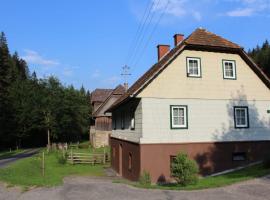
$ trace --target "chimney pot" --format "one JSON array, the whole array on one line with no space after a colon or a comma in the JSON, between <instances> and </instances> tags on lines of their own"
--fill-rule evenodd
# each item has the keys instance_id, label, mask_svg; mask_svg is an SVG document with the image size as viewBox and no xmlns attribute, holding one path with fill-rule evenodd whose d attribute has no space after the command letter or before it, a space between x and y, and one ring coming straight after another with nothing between
<instances>
[{"instance_id":1,"label":"chimney pot","mask_svg":"<svg viewBox=\"0 0 270 200\"><path fill-rule=\"evenodd\" d=\"M184 35L182 34L175 34L174 37L174 45L176 46L184 40Z\"/></svg>"},{"instance_id":2,"label":"chimney pot","mask_svg":"<svg viewBox=\"0 0 270 200\"><path fill-rule=\"evenodd\" d=\"M157 46L158 52L158 61L160 61L163 56L168 53L170 49L170 45L159 45Z\"/></svg>"}]
</instances>

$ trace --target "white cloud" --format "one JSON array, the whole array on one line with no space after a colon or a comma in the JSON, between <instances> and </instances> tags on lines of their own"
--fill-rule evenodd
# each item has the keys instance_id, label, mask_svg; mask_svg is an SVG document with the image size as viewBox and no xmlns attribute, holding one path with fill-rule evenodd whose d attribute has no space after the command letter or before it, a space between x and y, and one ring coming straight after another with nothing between
<instances>
[{"instance_id":1,"label":"white cloud","mask_svg":"<svg viewBox=\"0 0 270 200\"><path fill-rule=\"evenodd\" d=\"M249 8L246 8L242 9L238 9L227 12L226 15L230 16L231 17L242 17L251 16L253 15L255 11L253 9Z\"/></svg>"},{"instance_id":2,"label":"white cloud","mask_svg":"<svg viewBox=\"0 0 270 200\"><path fill-rule=\"evenodd\" d=\"M270 7L270 0L231 0L231 2L233 2L239 6L240 3L241 8L239 7L235 9L228 11L225 15L232 17L245 17L252 16L256 14L264 15L265 13L265 12L269 11Z\"/></svg>"},{"instance_id":3,"label":"white cloud","mask_svg":"<svg viewBox=\"0 0 270 200\"><path fill-rule=\"evenodd\" d=\"M164 14L170 15L174 17L179 18L190 15L191 16L195 19L195 20L200 21L202 17L200 12L198 10L190 9L191 5L191 1L185 0L152 0L153 3L154 1L154 5L152 11L155 12L166 13Z\"/></svg>"},{"instance_id":4,"label":"white cloud","mask_svg":"<svg viewBox=\"0 0 270 200\"><path fill-rule=\"evenodd\" d=\"M31 50L26 49L25 51L24 49L25 55L21 57L29 63L32 64L34 64L46 66L56 66L60 64L59 62L55 60L47 59L40 55L38 52Z\"/></svg>"}]
</instances>

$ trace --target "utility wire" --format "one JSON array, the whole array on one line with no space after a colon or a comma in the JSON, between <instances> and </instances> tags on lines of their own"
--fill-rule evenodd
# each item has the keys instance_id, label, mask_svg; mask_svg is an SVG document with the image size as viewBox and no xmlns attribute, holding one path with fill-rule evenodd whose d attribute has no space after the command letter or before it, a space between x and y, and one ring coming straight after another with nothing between
<instances>
[{"instance_id":1,"label":"utility wire","mask_svg":"<svg viewBox=\"0 0 270 200\"><path fill-rule=\"evenodd\" d=\"M139 62L148 45L152 38L154 33L156 30L158 26L166 11L170 2L170 0L168 0L164 10L163 11L154 27L146 43L145 42L145 46L143 48L143 50L142 50L140 55L136 61L133 67L135 68Z\"/></svg>"},{"instance_id":2,"label":"utility wire","mask_svg":"<svg viewBox=\"0 0 270 200\"><path fill-rule=\"evenodd\" d=\"M150 12L152 6L151 5L151 1L149 0L144 12L144 13L140 21L140 23L138 27L131 43L129 47L129 48L128 52L126 56L125 63L129 62L128 61L128 57L129 58L132 52L133 49L134 51L133 47L137 42L139 36L143 27L144 27L146 21L145 17L147 16L147 11ZM154 3L152 0L152 4Z\"/></svg>"},{"instance_id":3,"label":"utility wire","mask_svg":"<svg viewBox=\"0 0 270 200\"><path fill-rule=\"evenodd\" d=\"M131 62L135 59L136 59L138 53L143 43L145 36L145 35L147 32L149 28L155 14L154 12L151 12L154 6L158 6L160 2L160 0L158 0L157 4L153 2L146 18L144 25L142 29L141 34L139 38L137 43L135 44L134 49L134 53L131 55L130 60L130 64L134 62ZM148 19L148 23L147 21Z\"/></svg>"}]
</instances>

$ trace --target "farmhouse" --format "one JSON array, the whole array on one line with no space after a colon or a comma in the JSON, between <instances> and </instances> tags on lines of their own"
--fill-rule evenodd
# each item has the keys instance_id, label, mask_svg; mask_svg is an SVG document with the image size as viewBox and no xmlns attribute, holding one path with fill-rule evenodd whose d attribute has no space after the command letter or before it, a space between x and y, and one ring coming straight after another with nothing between
<instances>
[{"instance_id":1,"label":"farmhouse","mask_svg":"<svg viewBox=\"0 0 270 200\"><path fill-rule=\"evenodd\" d=\"M92 112L92 116L90 130L90 142L93 147L96 147L107 146L109 142L109 136L111 133L112 128L111 127L111 113L105 113L106 110L125 92L125 88L121 85L119 85L114 89L95 89L91 94L91 104L93 109Z\"/></svg>"},{"instance_id":2,"label":"farmhouse","mask_svg":"<svg viewBox=\"0 0 270 200\"><path fill-rule=\"evenodd\" d=\"M150 172L152 182L163 181L168 181L172 179L170 169L171 162L178 152L184 152L197 161L202 175L210 174L261 160L269 150L270 144L270 80L240 46L204 29L199 28L186 38L180 34L174 35L174 49L167 45L158 45L158 61L129 88L109 109L112 114L112 123L113 129L110 141L112 158L111 163L113 169L125 178L132 180L137 180L143 171Z\"/></svg>"}]
</instances>

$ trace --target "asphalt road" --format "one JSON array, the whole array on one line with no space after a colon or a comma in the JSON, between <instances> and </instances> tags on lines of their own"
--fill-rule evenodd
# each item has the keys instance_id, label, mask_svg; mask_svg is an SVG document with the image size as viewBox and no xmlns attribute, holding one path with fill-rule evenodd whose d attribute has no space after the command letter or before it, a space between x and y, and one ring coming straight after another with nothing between
<instances>
[{"instance_id":1,"label":"asphalt road","mask_svg":"<svg viewBox=\"0 0 270 200\"><path fill-rule=\"evenodd\" d=\"M25 151L21 153L16 155L9 158L3 159L0 160L0 168L2 168L20 159L25 158L32 156L38 152L40 150L37 148L35 149L30 149Z\"/></svg>"},{"instance_id":2,"label":"asphalt road","mask_svg":"<svg viewBox=\"0 0 270 200\"><path fill-rule=\"evenodd\" d=\"M177 191L153 190L139 189L123 184L112 183L112 181L107 179L100 179L81 177L70 177L65 179L63 185L61 186L50 188L38 188L22 193L16 188L6 188L0 185L0 200L49 200L47 199L56 200L71 200L75 199L86 200L156 200L256 200L270 200L270 176L262 178L256 179L220 188L194 191Z\"/></svg>"}]
</instances>

